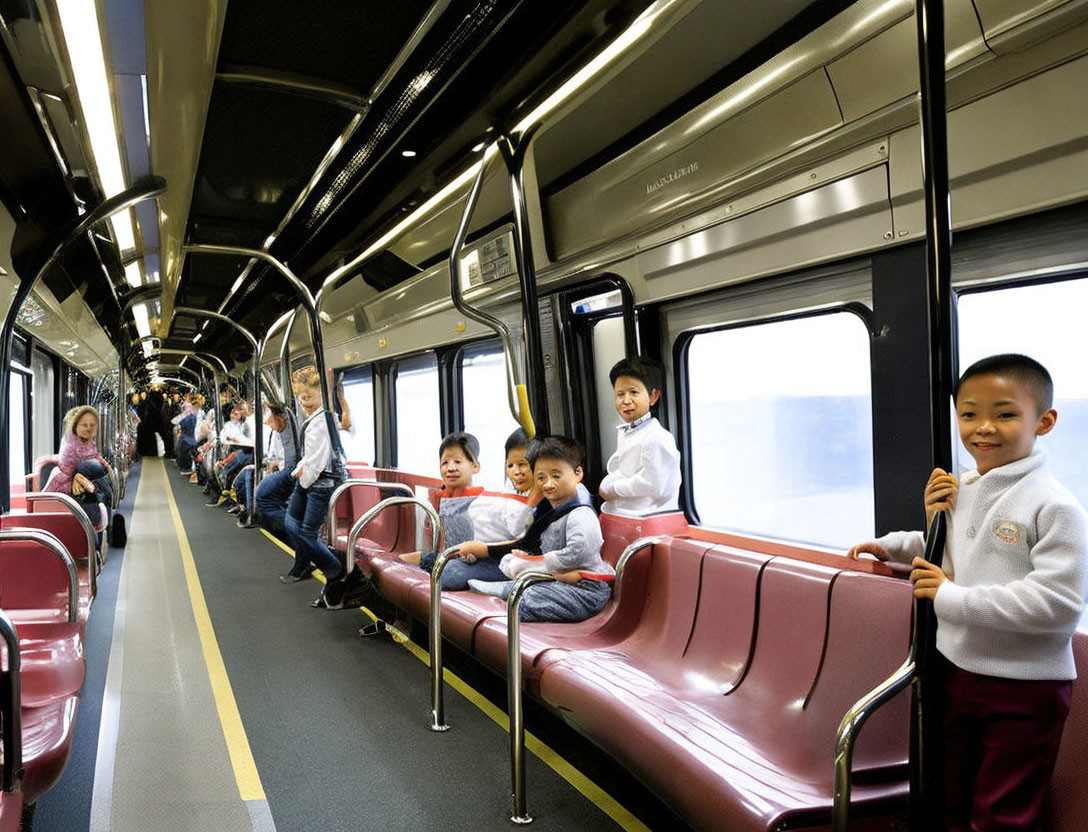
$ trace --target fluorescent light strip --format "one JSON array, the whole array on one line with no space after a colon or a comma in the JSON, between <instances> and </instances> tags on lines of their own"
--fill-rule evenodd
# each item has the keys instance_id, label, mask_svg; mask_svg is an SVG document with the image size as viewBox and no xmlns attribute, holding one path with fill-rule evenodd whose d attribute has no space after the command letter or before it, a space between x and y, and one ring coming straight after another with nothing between
<instances>
[{"instance_id":1,"label":"fluorescent light strip","mask_svg":"<svg viewBox=\"0 0 1088 832\"><path fill-rule=\"evenodd\" d=\"M609 66L640 39L645 36L660 17L679 4L682 0L659 0L641 14L629 27L517 124L514 133L522 133L545 118ZM410 214L390 229L355 258L333 271L323 282L323 289L379 251L410 228L418 224L450 196L467 185L478 172L480 164L486 164L497 152L497 146L493 143L484 150L483 160L470 166Z\"/></svg>"},{"instance_id":2,"label":"fluorescent light strip","mask_svg":"<svg viewBox=\"0 0 1088 832\"><path fill-rule=\"evenodd\" d=\"M138 334L141 338L145 338L151 335L147 308L145 304L137 304L132 307L132 312Z\"/></svg>"},{"instance_id":3,"label":"fluorescent light strip","mask_svg":"<svg viewBox=\"0 0 1088 832\"><path fill-rule=\"evenodd\" d=\"M70 61L84 123L86 127L101 187L106 197L112 197L125 190L126 185L118 141L118 132L115 120L96 7L93 0L63 0L56 4L65 43ZM128 210L111 218L115 238L122 252L136 247L131 214Z\"/></svg>"}]
</instances>

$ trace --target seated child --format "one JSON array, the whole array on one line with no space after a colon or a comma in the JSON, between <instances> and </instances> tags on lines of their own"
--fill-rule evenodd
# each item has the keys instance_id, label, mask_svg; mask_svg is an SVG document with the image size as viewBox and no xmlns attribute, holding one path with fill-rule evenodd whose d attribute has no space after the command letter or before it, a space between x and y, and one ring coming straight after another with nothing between
<instances>
[{"instance_id":1,"label":"seated child","mask_svg":"<svg viewBox=\"0 0 1088 832\"><path fill-rule=\"evenodd\" d=\"M948 529L943 568L923 559L924 546L922 532L896 532L852 548L848 554L855 558L863 552L911 563L914 597L932 600L937 622L937 679L944 701L941 734L943 746L946 829L1042 829L1044 797L1053 771L1076 673L1070 641L1084 610L1087 538L1085 514L1073 495L1051 476L1043 450L1034 448L1035 439L1052 431L1056 421L1051 377L1039 363L1023 355L1006 354L986 358L967 368L956 387L955 402L960 439L978 466L957 480L939 468L933 471L923 494L928 523L938 511L948 511Z\"/></svg>"},{"instance_id":2,"label":"seated child","mask_svg":"<svg viewBox=\"0 0 1088 832\"><path fill-rule=\"evenodd\" d=\"M583 451L580 443L567 437L555 436L533 442L530 453L534 476L545 499L535 509L533 522L526 534L518 540L484 546L475 541L461 548L463 553L479 557L481 545L486 555L470 565L479 573L468 581L469 588L503 597L508 594L513 578L527 570L541 571L556 574L559 581L531 586L522 599L519 616L524 621L576 622L589 618L601 611L610 597L611 589L606 580L614 575L614 569L599 556L603 541L599 522L585 490L579 488L583 475Z\"/></svg>"},{"instance_id":3,"label":"seated child","mask_svg":"<svg viewBox=\"0 0 1088 832\"><path fill-rule=\"evenodd\" d=\"M472 523L469 512L473 498L481 494L484 488L472 486L472 477L479 472L479 443L474 435L464 432L455 432L445 436L439 448L440 473L444 487L432 497L441 518L444 544L448 547L473 538ZM408 563L417 564L428 572L432 568L438 553L411 552L400 555L400 560Z\"/></svg>"},{"instance_id":4,"label":"seated child","mask_svg":"<svg viewBox=\"0 0 1088 832\"><path fill-rule=\"evenodd\" d=\"M527 531L532 519L532 509L544 498L536 488L531 466L526 459L530 443L525 431L519 428L508 437L505 444L507 486L501 494L484 492L474 499L469 507L468 512L472 525L468 540L495 542L520 538ZM451 541L447 546L456 545Z\"/></svg>"},{"instance_id":5,"label":"seated child","mask_svg":"<svg viewBox=\"0 0 1088 832\"><path fill-rule=\"evenodd\" d=\"M658 362L642 357L620 360L610 371L609 377L615 392L615 406L624 423L620 425L617 449L607 462L607 474L600 483L599 493L604 502L601 512L632 516L644 516L655 513L678 510L678 497L681 480L679 455L674 438L651 414L651 408L658 402L663 381L663 370Z\"/></svg>"}]
</instances>

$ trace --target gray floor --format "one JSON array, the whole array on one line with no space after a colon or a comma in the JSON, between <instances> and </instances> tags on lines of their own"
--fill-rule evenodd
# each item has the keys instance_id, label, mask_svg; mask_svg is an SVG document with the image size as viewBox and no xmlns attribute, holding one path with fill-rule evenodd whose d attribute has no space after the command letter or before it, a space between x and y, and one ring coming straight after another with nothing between
<instances>
[{"instance_id":1,"label":"gray floor","mask_svg":"<svg viewBox=\"0 0 1088 832\"><path fill-rule=\"evenodd\" d=\"M426 667L403 648L386 639L359 639L360 612L324 612L307 606L320 588L314 580L287 587L275 580L291 564L288 556L260 532L235 528L233 515L203 506L204 496L168 463L165 468L183 520L216 635L272 815L242 802L231 768L197 634L179 548L167 507L162 462L148 459L144 466L119 586L117 617L124 624L110 657L112 680L120 692L113 776L103 773L109 762L99 753L93 830L248 830L290 832L307 830L509 830L509 781L506 732L450 688L447 693L447 716L454 729L440 736L428 731L428 677ZM617 829L603 812L532 755L528 762L529 804L537 829ZM36 832L77 832L76 827L35 824ZM102 713L109 717L109 683ZM108 805L108 824L100 825Z\"/></svg>"}]
</instances>

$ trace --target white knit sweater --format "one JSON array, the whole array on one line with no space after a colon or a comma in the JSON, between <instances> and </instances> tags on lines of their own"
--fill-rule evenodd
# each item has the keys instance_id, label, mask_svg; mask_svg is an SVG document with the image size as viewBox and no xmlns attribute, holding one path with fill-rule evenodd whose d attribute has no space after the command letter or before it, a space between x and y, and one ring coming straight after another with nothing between
<instances>
[{"instance_id":1,"label":"white knit sweater","mask_svg":"<svg viewBox=\"0 0 1088 832\"><path fill-rule=\"evenodd\" d=\"M1085 513L1074 496L1051 476L1043 451L1037 450L1029 456L979 475L976 470L962 474L955 510L950 513L943 567L953 578L942 583L935 598L938 650L955 665L971 672L1010 679L1065 680L1076 678L1071 642L1084 608L1088 536ZM894 532L879 539L893 559L907 562L924 552L921 532Z\"/></svg>"}]
</instances>

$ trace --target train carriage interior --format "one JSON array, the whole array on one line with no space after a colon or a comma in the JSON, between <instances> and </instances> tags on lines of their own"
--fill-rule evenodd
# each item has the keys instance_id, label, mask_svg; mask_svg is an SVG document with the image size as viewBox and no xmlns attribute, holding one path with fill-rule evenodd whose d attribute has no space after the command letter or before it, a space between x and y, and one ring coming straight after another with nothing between
<instances>
[{"instance_id":1,"label":"train carriage interior","mask_svg":"<svg viewBox=\"0 0 1088 832\"><path fill-rule=\"evenodd\" d=\"M363 3L344 0L0 0L0 576L0 832L412 830L502 828L873 832L941 829L939 604L913 597L910 566L846 555L855 543L927 525L923 491L934 467L962 477L979 459L960 440L952 392L958 373L986 355L1022 352L1051 371L1058 424L1035 445L1074 500L1088 506L1088 327L1088 3L1077 0L414 0ZM475 561L457 523L517 502L519 544L593 514L596 566L554 567L545 552L496 595L441 583ZM625 416L613 367L642 355L665 371L650 407L679 466L679 487L648 511L622 511L609 482L642 422ZM1088 615L1072 631L1071 703L1036 828L1064 832L1088 829ZM532 463L551 459L547 436L574 439L578 507L551 505L544 462L528 505L510 473L508 436L520 428ZM602 600L586 618L534 621L540 601L592 587ZM444 437L465 431L479 443L455 445L479 467L463 492L449 484ZM926 558L938 563L957 527L939 511L926 535ZM411 561L434 552L430 574ZM1018 543L1019 526L993 533ZM264 501L276 482L278 515Z\"/></svg>"}]
</instances>

